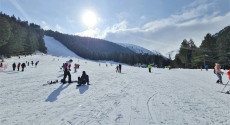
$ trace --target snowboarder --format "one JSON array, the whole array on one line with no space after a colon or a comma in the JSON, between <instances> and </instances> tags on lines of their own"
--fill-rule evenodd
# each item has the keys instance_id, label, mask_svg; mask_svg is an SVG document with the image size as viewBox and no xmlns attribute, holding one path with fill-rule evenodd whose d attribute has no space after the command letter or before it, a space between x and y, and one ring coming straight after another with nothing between
<instances>
[{"instance_id":1,"label":"snowboarder","mask_svg":"<svg viewBox=\"0 0 230 125\"><path fill-rule=\"evenodd\" d=\"M19 71L21 63L19 62L17 66L18 70Z\"/></svg>"},{"instance_id":2,"label":"snowboarder","mask_svg":"<svg viewBox=\"0 0 230 125\"><path fill-rule=\"evenodd\" d=\"M61 81L63 84L67 82L65 80L66 78L68 74L68 83L72 83L71 78L71 73L70 75L71 68L70 70L71 64L73 61L71 58L68 62L67 60L66 63L65 63L63 68L64 72L64 76L62 80Z\"/></svg>"},{"instance_id":3,"label":"snowboarder","mask_svg":"<svg viewBox=\"0 0 230 125\"><path fill-rule=\"evenodd\" d=\"M221 71L221 67L220 64L216 63L214 68L215 70L215 74L217 75L218 79L216 82L216 83L223 84L222 80L222 76L220 75L223 75L224 72Z\"/></svg>"},{"instance_id":4,"label":"snowboarder","mask_svg":"<svg viewBox=\"0 0 230 125\"><path fill-rule=\"evenodd\" d=\"M14 72L16 67L15 61L12 65L13 69Z\"/></svg>"},{"instance_id":5,"label":"snowboarder","mask_svg":"<svg viewBox=\"0 0 230 125\"><path fill-rule=\"evenodd\" d=\"M150 64L148 65L149 73L151 73L151 71L152 65Z\"/></svg>"},{"instance_id":6,"label":"snowboarder","mask_svg":"<svg viewBox=\"0 0 230 125\"><path fill-rule=\"evenodd\" d=\"M21 64L22 70L23 73L25 66L26 68L26 64L24 63Z\"/></svg>"},{"instance_id":7,"label":"snowboarder","mask_svg":"<svg viewBox=\"0 0 230 125\"><path fill-rule=\"evenodd\" d=\"M84 70L81 77L78 77L78 85L76 86L81 86L82 84L86 84L87 82L87 85L91 85L89 83L89 77Z\"/></svg>"},{"instance_id":8,"label":"snowboarder","mask_svg":"<svg viewBox=\"0 0 230 125\"><path fill-rule=\"evenodd\" d=\"M202 66L200 66L201 72L202 70Z\"/></svg>"}]
</instances>

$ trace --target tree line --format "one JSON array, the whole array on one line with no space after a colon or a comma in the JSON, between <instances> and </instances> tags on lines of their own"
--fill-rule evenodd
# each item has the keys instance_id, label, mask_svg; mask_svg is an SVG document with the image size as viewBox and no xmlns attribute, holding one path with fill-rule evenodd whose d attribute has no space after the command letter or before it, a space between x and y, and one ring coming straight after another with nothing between
<instances>
[{"instance_id":1,"label":"tree line","mask_svg":"<svg viewBox=\"0 0 230 125\"><path fill-rule=\"evenodd\" d=\"M184 39L181 44L180 49L178 54L176 54L175 58L171 63L174 67L183 68L200 68L202 65L203 69L205 65L207 65L211 68L213 68L215 64L215 63L219 63L223 66L221 67L229 68L230 64L230 26L228 26L212 36L209 32L204 36L204 40L202 40L201 44L198 48L192 39L188 40Z\"/></svg>"},{"instance_id":2,"label":"tree line","mask_svg":"<svg viewBox=\"0 0 230 125\"><path fill-rule=\"evenodd\" d=\"M126 48L115 43L101 39L86 37L80 37L82 36L64 34L56 31L55 32L51 30L46 30L44 35L50 36L57 40L67 47L69 49L79 56L87 59L96 60L112 60L112 61L124 63L132 65L139 63L144 64L153 64L153 63L161 67L169 64L170 60L159 55L139 54L136 53L128 48Z\"/></svg>"},{"instance_id":3,"label":"tree line","mask_svg":"<svg viewBox=\"0 0 230 125\"><path fill-rule=\"evenodd\" d=\"M0 55L3 55L9 57L15 55L20 55L24 54L27 55L31 54L37 50L46 53L47 47L46 49L44 41L43 39L44 33L43 29L40 28L40 26L33 23L30 23L29 25L28 21L21 21L20 18L16 19L16 17L14 15L10 17L10 16L7 15L0 12Z\"/></svg>"}]
</instances>

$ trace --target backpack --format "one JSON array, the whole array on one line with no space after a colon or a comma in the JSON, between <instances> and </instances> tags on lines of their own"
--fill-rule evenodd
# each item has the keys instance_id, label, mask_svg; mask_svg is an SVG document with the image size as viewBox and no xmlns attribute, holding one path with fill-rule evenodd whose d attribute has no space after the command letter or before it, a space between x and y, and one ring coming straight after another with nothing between
<instances>
[{"instance_id":1,"label":"backpack","mask_svg":"<svg viewBox=\"0 0 230 125\"><path fill-rule=\"evenodd\" d=\"M63 65L63 69L67 69L68 63L64 63Z\"/></svg>"}]
</instances>

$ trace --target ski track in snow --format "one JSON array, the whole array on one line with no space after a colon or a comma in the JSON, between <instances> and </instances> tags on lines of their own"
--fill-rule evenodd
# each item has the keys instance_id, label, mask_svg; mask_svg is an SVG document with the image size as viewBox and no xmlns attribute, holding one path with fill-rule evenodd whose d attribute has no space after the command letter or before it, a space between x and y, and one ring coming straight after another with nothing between
<instances>
[{"instance_id":1,"label":"ski track in snow","mask_svg":"<svg viewBox=\"0 0 230 125\"><path fill-rule=\"evenodd\" d=\"M150 74L147 68L140 68L124 65L122 67L122 73L115 73L116 63L107 67L102 61L99 67L98 62L81 59L77 57L71 57L75 63L79 63L80 67L75 74L71 70L72 80L76 80L79 75L80 77L83 70L89 75L91 85L76 87L77 83L67 84L62 84L58 83L50 85L42 86L48 81L57 79L60 81L63 76L59 66L70 58L38 54L36 55L18 58L19 57L13 57L9 59L5 59L8 64L8 68L5 72L0 72L0 104L1 108L0 113L0 125L32 125L30 124L42 125L131 125L193 125L197 124L202 125L230 125L229 95L218 92L222 90L224 86L215 83L217 77L213 74L213 70L206 71L197 69L174 69L170 70L153 68ZM11 66L13 62L38 61L40 61L37 67L31 65L26 67L24 72L12 71ZM223 81L227 83L227 76L223 74ZM229 90L230 86L226 86L225 91Z\"/></svg>"}]
</instances>

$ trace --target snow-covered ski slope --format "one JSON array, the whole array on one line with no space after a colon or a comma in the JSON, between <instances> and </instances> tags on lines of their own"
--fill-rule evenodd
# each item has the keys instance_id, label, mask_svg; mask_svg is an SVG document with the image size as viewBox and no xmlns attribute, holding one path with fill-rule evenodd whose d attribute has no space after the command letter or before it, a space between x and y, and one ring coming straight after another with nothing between
<instances>
[{"instance_id":1,"label":"snow-covered ski slope","mask_svg":"<svg viewBox=\"0 0 230 125\"><path fill-rule=\"evenodd\" d=\"M57 84L42 86L49 80L61 79L63 76L59 66L70 58L59 55L59 57L48 55L37 54L32 56L13 57L9 59L5 59L4 63L8 63L8 69L0 72L0 124L3 125L230 125L230 113L229 109L230 105L230 95L219 92L225 87L215 83L217 77L213 74L213 70L206 71L198 69L174 69L173 70L152 68L152 73L149 73L147 68L141 68L125 65L122 66L122 73L116 73L115 70L116 63L110 64L106 68L106 61L102 62L97 62L80 59L76 57L71 57L75 63L81 64L76 74L71 70L72 79L76 80L84 70L89 75L91 86L86 86L76 87L76 83L70 84ZM40 61L37 67L30 65L26 67L24 72L18 71L12 71L11 63L15 62L38 61ZM50 54L55 55L60 49L49 50ZM64 46L55 42L49 43L53 46L58 45L59 49ZM223 80L225 84L228 80L226 74L223 74ZM63 51L59 53L64 55L69 51ZM227 86L225 91L230 89L230 86Z\"/></svg>"}]
</instances>

